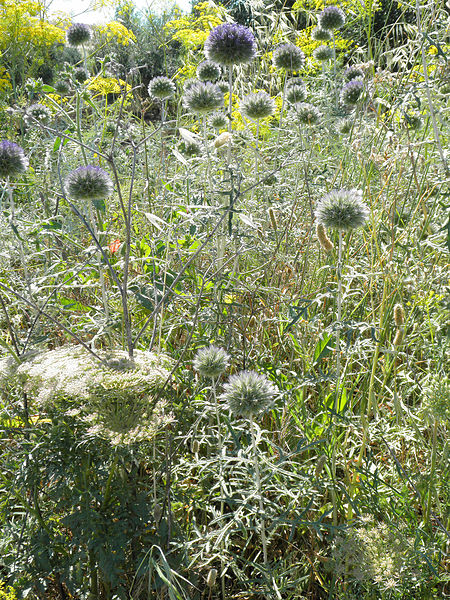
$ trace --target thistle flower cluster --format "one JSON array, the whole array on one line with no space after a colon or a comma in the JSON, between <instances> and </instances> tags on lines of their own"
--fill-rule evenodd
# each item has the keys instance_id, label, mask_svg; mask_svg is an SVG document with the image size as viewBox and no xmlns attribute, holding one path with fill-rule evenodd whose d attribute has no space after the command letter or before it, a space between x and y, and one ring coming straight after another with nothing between
<instances>
[{"instance_id":1,"label":"thistle flower cluster","mask_svg":"<svg viewBox=\"0 0 450 600\"><path fill-rule=\"evenodd\" d=\"M83 84L89 77L90 76L88 70L83 67L77 67L75 70L73 75L75 80L79 83Z\"/></svg>"},{"instance_id":2,"label":"thistle flower cluster","mask_svg":"<svg viewBox=\"0 0 450 600\"><path fill-rule=\"evenodd\" d=\"M28 160L22 148L15 143L7 140L2 140L0 143L0 178L3 179L15 177L25 172L28 167Z\"/></svg>"},{"instance_id":3,"label":"thistle flower cluster","mask_svg":"<svg viewBox=\"0 0 450 600\"><path fill-rule=\"evenodd\" d=\"M275 102L266 91L261 91L247 95L241 102L240 108L243 114L247 117L255 121L261 119L271 116L275 110Z\"/></svg>"},{"instance_id":4,"label":"thistle flower cluster","mask_svg":"<svg viewBox=\"0 0 450 600\"><path fill-rule=\"evenodd\" d=\"M90 41L91 37L91 28L86 24L80 23L76 23L69 27L66 33L67 41L71 46L79 46L84 44Z\"/></svg>"},{"instance_id":5,"label":"thistle flower cluster","mask_svg":"<svg viewBox=\"0 0 450 600\"><path fill-rule=\"evenodd\" d=\"M198 79L203 82L209 81L212 82L216 82L220 78L221 74L221 69L219 65L209 60L206 60L199 64L196 71Z\"/></svg>"},{"instance_id":6,"label":"thistle flower cluster","mask_svg":"<svg viewBox=\"0 0 450 600\"><path fill-rule=\"evenodd\" d=\"M148 92L150 96L155 99L166 100L174 96L176 89L175 85L168 77L162 76L158 76L151 80L148 86Z\"/></svg>"},{"instance_id":7,"label":"thistle flower cluster","mask_svg":"<svg viewBox=\"0 0 450 600\"><path fill-rule=\"evenodd\" d=\"M194 84L193 84L185 94L183 101L185 106L191 111L202 115L218 109L223 105L224 99L223 94L218 85L208 82L199 82Z\"/></svg>"},{"instance_id":8,"label":"thistle flower cluster","mask_svg":"<svg viewBox=\"0 0 450 600\"><path fill-rule=\"evenodd\" d=\"M354 79L364 79L364 74L363 70L359 67L355 66L349 66L344 72L343 76L346 81L350 81Z\"/></svg>"},{"instance_id":9,"label":"thistle flower cluster","mask_svg":"<svg viewBox=\"0 0 450 600\"><path fill-rule=\"evenodd\" d=\"M319 15L318 19L319 27L322 29L329 30L340 29L345 23L345 13L338 7L333 5L331 6L326 6L323 10Z\"/></svg>"},{"instance_id":10,"label":"thistle flower cluster","mask_svg":"<svg viewBox=\"0 0 450 600\"><path fill-rule=\"evenodd\" d=\"M230 377L228 382L224 385L224 391L221 398L228 406L232 413L236 416L241 416L247 418L252 418L268 410L272 405L278 392L277 388L264 376L254 371L244 371Z\"/></svg>"},{"instance_id":11,"label":"thistle flower cluster","mask_svg":"<svg viewBox=\"0 0 450 600\"><path fill-rule=\"evenodd\" d=\"M353 105L357 104L363 92L364 88L364 84L362 80L358 79L353 79L346 83L343 87L341 91L340 98L341 102L345 105Z\"/></svg>"},{"instance_id":12,"label":"thistle flower cluster","mask_svg":"<svg viewBox=\"0 0 450 600\"><path fill-rule=\"evenodd\" d=\"M228 120L225 114L220 112L215 112L210 116L209 121L210 124L213 128L218 129L222 129L227 127L228 121Z\"/></svg>"},{"instance_id":13,"label":"thistle flower cluster","mask_svg":"<svg viewBox=\"0 0 450 600\"><path fill-rule=\"evenodd\" d=\"M64 186L65 191L70 198L81 201L90 200L104 199L112 193L113 189L113 184L108 173L101 168L93 165L88 165L76 169L70 172L65 181Z\"/></svg>"},{"instance_id":14,"label":"thistle flower cluster","mask_svg":"<svg viewBox=\"0 0 450 600\"><path fill-rule=\"evenodd\" d=\"M256 57L256 42L253 34L250 29L242 25L225 23L217 26L210 33L205 43L204 49L206 57L211 61L218 64L228 66L237 65L250 62Z\"/></svg>"},{"instance_id":15,"label":"thistle flower cluster","mask_svg":"<svg viewBox=\"0 0 450 600\"><path fill-rule=\"evenodd\" d=\"M315 213L316 218L324 227L344 231L351 230L363 226L368 216L369 212L366 205L362 202L362 192L355 189L343 190L334 190L322 198L318 204Z\"/></svg>"},{"instance_id":16,"label":"thistle flower cluster","mask_svg":"<svg viewBox=\"0 0 450 600\"><path fill-rule=\"evenodd\" d=\"M193 363L194 369L198 371L201 376L210 379L216 379L225 372L228 367L230 358L226 351L213 345L211 345L198 351Z\"/></svg>"},{"instance_id":17,"label":"thistle flower cluster","mask_svg":"<svg viewBox=\"0 0 450 600\"><path fill-rule=\"evenodd\" d=\"M30 125L37 123L45 125L49 123L51 119L51 113L48 107L40 103L36 103L29 106L25 113L24 119L27 124Z\"/></svg>"},{"instance_id":18,"label":"thistle flower cluster","mask_svg":"<svg viewBox=\"0 0 450 600\"><path fill-rule=\"evenodd\" d=\"M312 32L311 37L316 41L328 41L332 39L332 35L330 31L326 29L323 29L319 27L316 27Z\"/></svg>"},{"instance_id":19,"label":"thistle flower cluster","mask_svg":"<svg viewBox=\"0 0 450 600\"><path fill-rule=\"evenodd\" d=\"M305 56L302 50L297 46L291 43L286 43L278 46L273 53L273 63L276 68L291 72L301 69L305 63Z\"/></svg>"},{"instance_id":20,"label":"thistle flower cluster","mask_svg":"<svg viewBox=\"0 0 450 600\"><path fill-rule=\"evenodd\" d=\"M321 62L324 62L333 58L333 50L330 46L322 45L318 47L313 51L313 55L315 59Z\"/></svg>"},{"instance_id":21,"label":"thistle flower cluster","mask_svg":"<svg viewBox=\"0 0 450 600\"><path fill-rule=\"evenodd\" d=\"M306 98L307 94L307 90L306 86L302 80L298 78L288 80L286 88L286 98L289 103L294 104L299 102L303 102Z\"/></svg>"},{"instance_id":22,"label":"thistle flower cluster","mask_svg":"<svg viewBox=\"0 0 450 600\"><path fill-rule=\"evenodd\" d=\"M313 125L318 122L321 116L319 109L315 106L309 103L297 102L292 105L293 112L298 121L303 124L308 125Z\"/></svg>"}]
</instances>

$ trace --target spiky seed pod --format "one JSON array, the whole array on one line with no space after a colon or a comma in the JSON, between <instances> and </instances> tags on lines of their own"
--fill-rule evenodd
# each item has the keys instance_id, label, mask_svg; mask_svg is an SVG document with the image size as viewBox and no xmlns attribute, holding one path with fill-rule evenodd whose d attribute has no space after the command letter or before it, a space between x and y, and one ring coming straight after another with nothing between
<instances>
[{"instance_id":1,"label":"spiky seed pod","mask_svg":"<svg viewBox=\"0 0 450 600\"><path fill-rule=\"evenodd\" d=\"M300 80L296 79L288 83L286 91L286 98L289 103L294 104L298 102L302 102L306 99L307 93L307 89L305 84Z\"/></svg>"},{"instance_id":2,"label":"spiky seed pod","mask_svg":"<svg viewBox=\"0 0 450 600\"><path fill-rule=\"evenodd\" d=\"M219 87L215 84L208 82L198 82L191 87L184 95L183 101L185 106L191 111L202 115L218 109L223 105L224 97Z\"/></svg>"},{"instance_id":3,"label":"spiky seed pod","mask_svg":"<svg viewBox=\"0 0 450 600\"><path fill-rule=\"evenodd\" d=\"M345 23L345 13L338 7L333 5L331 6L326 6L323 10L319 15L318 19L319 27L322 29L329 30L340 29Z\"/></svg>"},{"instance_id":4,"label":"spiky seed pod","mask_svg":"<svg viewBox=\"0 0 450 600\"><path fill-rule=\"evenodd\" d=\"M328 41L332 39L332 35L330 31L319 27L316 27L312 32L311 37L316 41Z\"/></svg>"},{"instance_id":5,"label":"spiky seed pod","mask_svg":"<svg viewBox=\"0 0 450 600\"><path fill-rule=\"evenodd\" d=\"M158 76L151 80L148 86L148 93L152 98L162 100L166 100L174 96L176 89L175 85L168 77L162 76Z\"/></svg>"},{"instance_id":6,"label":"spiky seed pod","mask_svg":"<svg viewBox=\"0 0 450 600\"><path fill-rule=\"evenodd\" d=\"M59 80L55 85L55 89L58 94L62 96L69 94L71 90L69 82L65 80Z\"/></svg>"},{"instance_id":7,"label":"spiky seed pod","mask_svg":"<svg viewBox=\"0 0 450 600\"><path fill-rule=\"evenodd\" d=\"M74 77L76 81L82 84L83 83L89 78L89 72L83 67L79 67L75 69L74 73Z\"/></svg>"},{"instance_id":8,"label":"spiky seed pod","mask_svg":"<svg viewBox=\"0 0 450 600\"><path fill-rule=\"evenodd\" d=\"M337 126L338 130L341 134L346 134L350 132L352 128L353 123L351 119L341 119L338 124Z\"/></svg>"},{"instance_id":9,"label":"spiky seed pod","mask_svg":"<svg viewBox=\"0 0 450 600\"><path fill-rule=\"evenodd\" d=\"M254 120L262 119L271 116L275 110L275 102L266 91L261 91L247 95L241 102L240 108L243 114L247 117Z\"/></svg>"},{"instance_id":10,"label":"spiky seed pod","mask_svg":"<svg viewBox=\"0 0 450 600\"><path fill-rule=\"evenodd\" d=\"M368 216L369 212L367 207L362 200L362 191L354 189L347 190L342 189L332 191L321 199L316 208L315 215L317 219L324 227L343 231L350 230L363 226Z\"/></svg>"},{"instance_id":11,"label":"spiky seed pod","mask_svg":"<svg viewBox=\"0 0 450 600\"><path fill-rule=\"evenodd\" d=\"M232 139L232 135L228 132L223 132L215 139L214 144L214 148L218 149L226 145L230 144Z\"/></svg>"},{"instance_id":12,"label":"spiky seed pod","mask_svg":"<svg viewBox=\"0 0 450 600\"><path fill-rule=\"evenodd\" d=\"M321 62L324 62L333 58L333 50L330 46L322 45L321 45L314 50L313 55L315 59Z\"/></svg>"},{"instance_id":13,"label":"spiky seed pod","mask_svg":"<svg viewBox=\"0 0 450 600\"><path fill-rule=\"evenodd\" d=\"M254 371L244 371L230 377L228 382L224 385L224 391L220 398L229 406L232 413L236 416L242 416L246 418L253 417L266 411L271 407L278 391L276 387L264 376Z\"/></svg>"},{"instance_id":14,"label":"spiky seed pod","mask_svg":"<svg viewBox=\"0 0 450 600\"><path fill-rule=\"evenodd\" d=\"M23 173L27 170L29 162L22 148L15 143L7 140L2 140L0 143L0 178L3 179L14 177Z\"/></svg>"},{"instance_id":15,"label":"spiky seed pod","mask_svg":"<svg viewBox=\"0 0 450 600\"><path fill-rule=\"evenodd\" d=\"M208 60L206 60L199 64L196 71L198 79L204 82L208 81L213 82L217 81L221 75L221 70L220 66L213 62Z\"/></svg>"},{"instance_id":16,"label":"spiky seed pod","mask_svg":"<svg viewBox=\"0 0 450 600\"><path fill-rule=\"evenodd\" d=\"M212 127L216 129L222 129L227 127L228 121L228 120L225 114L220 112L216 112L211 115L209 119L209 122Z\"/></svg>"},{"instance_id":17,"label":"spiky seed pod","mask_svg":"<svg viewBox=\"0 0 450 600\"><path fill-rule=\"evenodd\" d=\"M321 114L318 108L311 104L302 102L297 102L292 105L293 113L299 122L306 125L313 125L319 121Z\"/></svg>"},{"instance_id":18,"label":"spiky seed pod","mask_svg":"<svg viewBox=\"0 0 450 600\"><path fill-rule=\"evenodd\" d=\"M403 343L404 335L404 328L397 328L395 338L394 336L393 345L395 346L399 346Z\"/></svg>"},{"instance_id":19,"label":"spiky seed pod","mask_svg":"<svg viewBox=\"0 0 450 600\"><path fill-rule=\"evenodd\" d=\"M191 158L201 156L202 152L202 148L200 144L196 142L182 141L179 145L179 149L186 157Z\"/></svg>"},{"instance_id":20,"label":"spiky seed pod","mask_svg":"<svg viewBox=\"0 0 450 600\"><path fill-rule=\"evenodd\" d=\"M228 366L230 357L224 350L213 345L211 345L198 351L193 363L194 369L198 371L201 376L212 379L215 379L225 372Z\"/></svg>"},{"instance_id":21,"label":"spiky seed pod","mask_svg":"<svg viewBox=\"0 0 450 600\"><path fill-rule=\"evenodd\" d=\"M398 304L395 305L393 310L394 314L394 321L396 326L399 327L403 325L405 321L405 314L404 309L402 305L398 303Z\"/></svg>"},{"instance_id":22,"label":"spiky seed pod","mask_svg":"<svg viewBox=\"0 0 450 600\"><path fill-rule=\"evenodd\" d=\"M25 120L28 125L39 123L44 125L49 123L51 119L51 113L48 107L40 103L36 103L28 107L25 114Z\"/></svg>"},{"instance_id":23,"label":"spiky seed pod","mask_svg":"<svg viewBox=\"0 0 450 600\"><path fill-rule=\"evenodd\" d=\"M101 168L93 165L88 165L76 169L70 172L65 181L64 188L68 196L74 200L82 200L80 201L91 200L104 199L112 193L113 189L113 184L108 173Z\"/></svg>"},{"instance_id":24,"label":"spiky seed pod","mask_svg":"<svg viewBox=\"0 0 450 600\"><path fill-rule=\"evenodd\" d=\"M364 73L362 69L356 66L350 66L345 70L343 75L345 80L346 81L350 81L354 79L364 79Z\"/></svg>"},{"instance_id":25,"label":"spiky seed pod","mask_svg":"<svg viewBox=\"0 0 450 600\"><path fill-rule=\"evenodd\" d=\"M217 577L218 572L216 568L215 570L214 568L209 571L206 582L208 587L212 588L215 584Z\"/></svg>"},{"instance_id":26,"label":"spiky seed pod","mask_svg":"<svg viewBox=\"0 0 450 600\"><path fill-rule=\"evenodd\" d=\"M321 246L327 253L332 251L334 247L333 243L328 237L324 226L321 222L316 225L316 232L317 238Z\"/></svg>"},{"instance_id":27,"label":"spiky seed pod","mask_svg":"<svg viewBox=\"0 0 450 600\"><path fill-rule=\"evenodd\" d=\"M79 46L84 44L90 41L91 37L91 28L86 24L80 23L76 23L69 27L66 33L68 43L72 46Z\"/></svg>"},{"instance_id":28,"label":"spiky seed pod","mask_svg":"<svg viewBox=\"0 0 450 600\"><path fill-rule=\"evenodd\" d=\"M294 44L289 43L278 45L273 52L273 63L276 68L291 72L301 69L305 63L305 56L302 50Z\"/></svg>"},{"instance_id":29,"label":"spiky seed pod","mask_svg":"<svg viewBox=\"0 0 450 600\"><path fill-rule=\"evenodd\" d=\"M353 105L357 104L362 94L364 89L364 82L358 79L353 79L344 85L341 91L340 96L341 102L346 105Z\"/></svg>"},{"instance_id":30,"label":"spiky seed pod","mask_svg":"<svg viewBox=\"0 0 450 600\"><path fill-rule=\"evenodd\" d=\"M214 28L210 33L205 43L204 48L206 57L211 61L218 64L228 66L236 65L250 62L256 57L256 42L252 31L247 27L236 24L224 23Z\"/></svg>"}]
</instances>

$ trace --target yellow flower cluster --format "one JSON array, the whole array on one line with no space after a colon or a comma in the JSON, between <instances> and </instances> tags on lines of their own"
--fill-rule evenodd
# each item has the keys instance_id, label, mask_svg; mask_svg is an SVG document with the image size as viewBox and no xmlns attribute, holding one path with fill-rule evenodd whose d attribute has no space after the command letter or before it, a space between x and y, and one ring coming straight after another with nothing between
<instances>
[{"instance_id":1,"label":"yellow flower cluster","mask_svg":"<svg viewBox=\"0 0 450 600\"><path fill-rule=\"evenodd\" d=\"M94 93L93 97L106 96L109 94L121 94L125 88L128 95L131 90L131 86L122 80L108 77L99 77L92 78L88 80L87 85L88 89Z\"/></svg>"},{"instance_id":2,"label":"yellow flower cluster","mask_svg":"<svg viewBox=\"0 0 450 600\"><path fill-rule=\"evenodd\" d=\"M194 13L188 16L182 15L168 22L165 26L165 30L172 33L172 39L180 42L187 50L191 50L200 46L206 41L209 33L213 28L222 23L223 19L222 17L223 13L221 8L205 2L201 2L194 7Z\"/></svg>"},{"instance_id":3,"label":"yellow flower cluster","mask_svg":"<svg viewBox=\"0 0 450 600\"><path fill-rule=\"evenodd\" d=\"M65 33L61 28L39 18L40 11L44 8L40 2L34 2L11 0L0 0L0 49L5 49L11 46L20 44L22 52L27 49L24 45L49 47L58 42L64 42L65 38Z\"/></svg>"},{"instance_id":4,"label":"yellow flower cluster","mask_svg":"<svg viewBox=\"0 0 450 600\"><path fill-rule=\"evenodd\" d=\"M0 66L0 93L2 93L12 88L11 87L10 76L8 72L4 67Z\"/></svg>"},{"instance_id":5,"label":"yellow flower cluster","mask_svg":"<svg viewBox=\"0 0 450 600\"><path fill-rule=\"evenodd\" d=\"M127 46L131 43L136 42L136 38L133 32L128 29L122 24L118 22L113 21L100 28L100 33L105 35L108 41L115 40L119 45Z\"/></svg>"}]
</instances>

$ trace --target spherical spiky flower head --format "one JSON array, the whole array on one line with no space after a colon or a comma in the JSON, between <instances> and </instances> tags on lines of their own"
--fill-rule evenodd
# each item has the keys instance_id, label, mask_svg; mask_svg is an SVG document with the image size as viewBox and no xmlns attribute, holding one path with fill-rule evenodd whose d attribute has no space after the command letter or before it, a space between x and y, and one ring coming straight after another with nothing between
<instances>
[{"instance_id":1,"label":"spherical spiky flower head","mask_svg":"<svg viewBox=\"0 0 450 600\"><path fill-rule=\"evenodd\" d=\"M257 120L271 116L275 110L275 103L268 93L264 91L254 93L250 94L243 99L240 106L242 113L247 117L254 120Z\"/></svg>"},{"instance_id":2,"label":"spherical spiky flower head","mask_svg":"<svg viewBox=\"0 0 450 600\"><path fill-rule=\"evenodd\" d=\"M277 394L278 390L266 377L253 371L245 371L231 376L225 385L221 399L227 403L232 413L236 416L241 416L250 418L262 413L269 409L272 405Z\"/></svg>"},{"instance_id":3,"label":"spherical spiky flower head","mask_svg":"<svg viewBox=\"0 0 450 600\"><path fill-rule=\"evenodd\" d=\"M315 213L317 221L327 228L337 229L343 231L348 231L363 226L368 216L369 212L367 207L362 200L362 192L357 189L343 190L334 190L322 198L318 204Z\"/></svg>"},{"instance_id":4,"label":"spherical spiky flower head","mask_svg":"<svg viewBox=\"0 0 450 600\"><path fill-rule=\"evenodd\" d=\"M341 119L338 124L337 126L338 130L341 134L347 134L351 131L353 124L353 123L352 119L346 118L348 119Z\"/></svg>"},{"instance_id":5,"label":"spherical spiky flower head","mask_svg":"<svg viewBox=\"0 0 450 600\"><path fill-rule=\"evenodd\" d=\"M333 49L330 47L325 45L321 45L314 50L313 55L315 59L321 62L324 62L333 58Z\"/></svg>"},{"instance_id":6,"label":"spherical spiky flower head","mask_svg":"<svg viewBox=\"0 0 450 600\"><path fill-rule=\"evenodd\" d=\"M338 7L333 5L331 6L326 6L320 14L318 18L319 26L321 29L330 30L338 29L342 27L345 23L345 13Z\"/></svg>"},{"instance_id":7,"label":"spherical spiky flower head","mask_svg":"<svg viewBox=\"0 0 450 600\"><path fill-rule=\"evenodd\" d=\"M273 53L273 63L276 68L285 70L286 71L296 71L302 68L305 63L305 56L302 50L297 46L291 43L287 43L277 46Z\"/></svg>"},{"instance_id":8,"label":"spherical spiky flower head","mask_svg":"<svg viewBox=\"0 0 450 600\"><path fill-rule=\"evenodd\" d=\"M404 114L404 122L407 127L412 130L416 131L420 129L423 125L423 121L420 115L416 113L408 112Z\"/></svg>"},{"instance_id":9,"label":"spherical spiky flower head","mask_svg":"<svg viewBox=\"0 0 450 600\"><path fill-rule=\"evenodd\" d=\"M71 90L69 82L65 80L59 80L55 85L55 89L58 94L62 96L65 95L69 94Z\"/></svg>"},{"instance_id":10,"label":"spherical spiky flower head","mask_svg":"<svg viewBox=\"0 0 450 600\"><path fill-rule=\"evenodd\" d=\"M199 80L194 78L187 78L183 83L183 91L186 92L194 85L199 82Z\"/></svg>"},{"instance_id":11,"label":"spherical spiky flower head","mask_svg":"<svg viewBox=\"0 0 450 600\"><path fill-rule=\"evenodd\" d=\"M75 69L74 74L73 74L76 81L82 84L83 83L89 78L89 74L87 70L83 67L79 67Z\"/></svg>"},{"instance_id":12,"label":"spherical spiky flower head","mask_svg":"<svg viewBox=\"0 0 450 600\"><path fill-rule=\"evenodd\" d=\"M91 37L91 28L86 24L80 23L76 23L69 27L66 33L68 43L72 46L79 46L84 44L90 41Z\"/></svg>"},{"instance_id":13,"label":"spherical spiky flower head","mask_svg":"<svg viewBox=\"0 0 450 600\"><path fill-rule=\"evenodd\" d=\"M224 350L213 345L199 350L194 360L193 367L199 372L201 376L212 379L215 379L225 372L229 364L229 356Z\"/></svg>"},{"instance_id":14,"label":"spherical spiky flower head","mask_svg":"<svg viewBox=\"0 0 450 600\"><path fill-rule=\"evenodd\" d=\"M191 158L201 156L202 152L201 144L194 142L182 141L179 145L179 149L186 157Z\"/></svg>"},{"instance_id":15,"label":"spherical spiky flower head","mask_svg":"<svg viewBox=\"0 0 450 600\"><path fill-rule=\"evenodd\" d=\"M218 109L223 106L224 97L218 85L208 82L198 82L191 87L185 94L183 100L185 106L191 111L202 115Z\"/></svg>"},{"instance_id":16,"label":"spherical spiky flower head","mask_svg":"<svg viewBox=\"0 0 450 600\"><path fill-rule=\"evenodd\" d=\"M350 81L354 79L364 79L364 73L362 69L356 66L349 66L344 72L344 78L346 81Z\"/></svg>"},{"instance_id":17,"label":"spherical spiky flower head","mask_svg":"<svg viewBox=\"0 0 450 600\"><path fill-rule=\"evenodd\" d=\"M218 129L222 129L227 127L228 121L227 116L223 113L219 112L215 112L210 116L209 121L210 124L213 128Z\"/></svg>"},{"instance_id":18,"label":"spherical spiky flower head","mask_svg":"<svg viewBox=\"0 0 450 600\"><path fill-rule=\"evenodd\" d=\"M51 119L51 113L48 107L42 104L37 103L28 107L25 114L25 121L30 125L37 123L48 124Z\"/></svg>"},{"instance_id":19,"label":"spherical spiky flower head","mask_svg":"<svg viewBox=\"0 0 450 600\"><path fill-rule=\"evenodd\" d=\"M341 102L346 105L353 105L357 104L364 91L364 84L362 80L358 79L353 79L344 85L341 91L340 96Z\"/></svg>"},{"instance_id":20,"label":"spherical spiky flower head","mask_svg":"<svg viewBox=\"0 0 450 600\"><path fill-rule=\"evenodd\" d=\"M2 140L0 143L0 178L4 179L17 176L25 172L28 167L28 161L22 148L15 143L7 140Z\"/></svg>"},{"instance_id":21,"label":"spherical spiky flower head","mask_svg":"<svg viewBox=\"0 0 450 600\"><path fill-rule=\"evenodd\" d=\"M321 116L319 109L315 106L309 103L299 102L292 105L293 113L299 122L306 125L313 125L318 122Z\"/></svg>"},{"instance_id":22,"label":"spherical spiky flower head","mask_svg":"<svg viewBox=\"0 0 450 600\"><path fill-rule=\"evenodd\" d=\"M209 60L206 60L198 65L196 73L199 80L204 82L208 81L213 82L217 81L221 75L221 69L219 65Z\"/></svg>"},{"instance_id":23,"label":"spherical spiky flower head","mask_svg":"<svg viewBox=\"0 0 450 600\"><path fill-rule=\"evenodd\" d=\"M304 101L307 95L307 90L306 86L302 80L298 79L295 79L288 81L286 92L286 98L289 103L293 104Z\"/></svg>"},{"instance_id":24,"label":"spherical spiky flower head","mask_svg":"<svg viewBox=\"0 0 450 600\"><path fill-rule=\"evenodd\" d=\"M217 84L224 95L225 94L229 92L229 86L228 82L224 81L225 80L221 80L217 82Z\"/></svg>"},{"instance_id":25,"label":"spherical spiky flower head","mask_svg":"<svg viewBox=\"0 0 450 600\"><path fill-rule=\"evenodd\" d=\"M148 89L149 94L152 98L156 98L162 100L166 100L174 95L176 90L175 85L168 77L163 76L159 76L152 79L149 84Z\"/></svg>"},{"instance_id":26,"label":"spherical spiky flower head","mask_svg":"<svg viewBox=\"0 0 450 600\"><path fill-rule=\"evenodd\" d=\"M113 189L113 184L107 172L101 168L96 166L88 165L76 169L70 172L65 181L64 187L68 196L74 200L91 200L104 199L112 193Z\"/></svg>"},{"instance_id":27,"label":"spherical spiky flower head","mask_svg":"<svg viewBox=\"0 0 450 600\"><path fill-rule=\"evenodd\" d=\"M316 27L312 32L311 36L313 40L320 41L328 41L332 39L332 35L330 31L326 29L323 29L319 27Z\"/></svg>"},{"instance_id":28,"label":"spherical spiky flower head","mask_svg":"<svg viewBox=\"0 0 450 600\"><path fill-rule=\"evenodd\" d=\"M231 66L250 62L256 57L256 44L254 36L250 29L242 25L225 23L214 28L210 33L205 43L204 49L206 57L210 60L221 65Z\"/></svg>"}]
</instances>

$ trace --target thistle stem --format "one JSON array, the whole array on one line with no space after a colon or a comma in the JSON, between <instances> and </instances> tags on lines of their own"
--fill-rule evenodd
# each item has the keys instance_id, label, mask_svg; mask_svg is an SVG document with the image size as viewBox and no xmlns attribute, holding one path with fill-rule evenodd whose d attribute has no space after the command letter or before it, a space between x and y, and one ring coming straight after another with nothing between
<instances>
[{"instance_id":1,"label":"thistle stem","mask_svg":"<svg viewBox=\"0 0 450 600\"><path fill-rule=\"evenodd\" d=\"M436 465L437 443L437 421L438 420L434 419L433 431L432 444L431 467L428 495L426 510L425 515L425 526L429 521L431 512L431 508L433 491L433 484L434 476Z\"/></svg>"},{"instance_id":2,"label":"thistle stem","mask_svg":"<svg viewBox=\"0 0 450 600\"><path fill-rule=\"evenodd\" d=\"M338 234L338 249L337 278L338 287L337 292L337 310L336 333L336 390L334 410L337 412L339 408L340 394L340 372L341 368L340 351L340 334L342 314L342 233L339 229Z\"/></svg>"},{"instance_id":3,"label":"thistle stem","mask_svg":"<svg viewBox=\"0 0 450 600\"><path fill-rule=\"evenodd\" d=\"M264 566L266 569L268 564L267 545L265 527L264 510L262 498L261 480L259 467L257 454L256 439L254 425L253 416L250 416L250 425L252 444L252 450L255 475L255 479L259 504L261 535L261 540L263 548L263 554Z\"/></svg>"}]
</instances>

